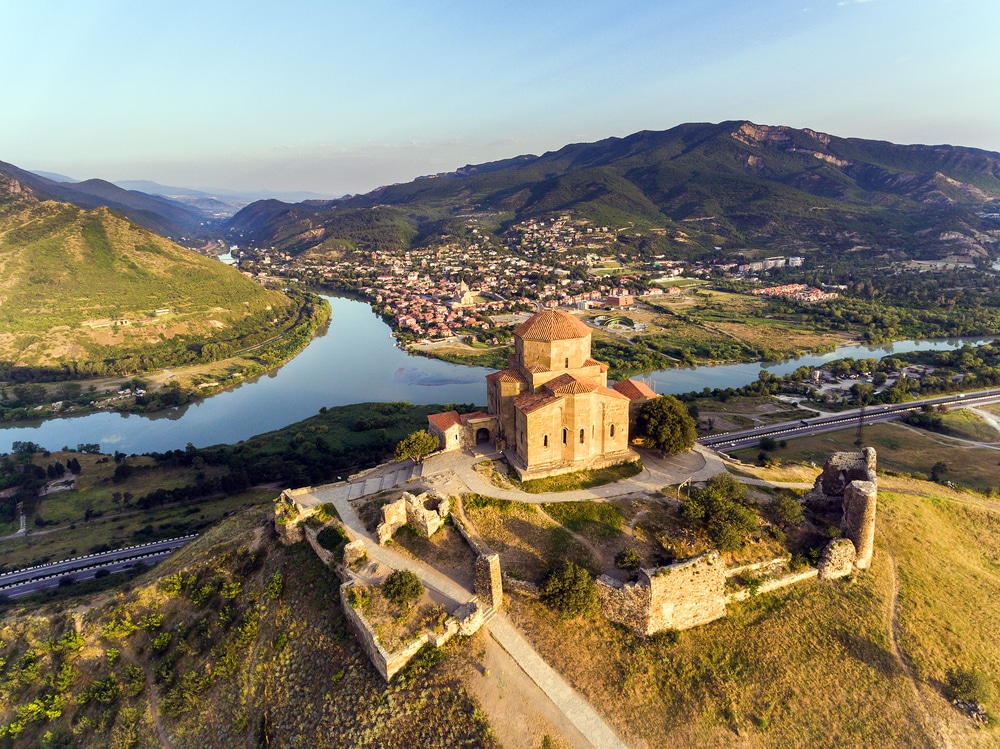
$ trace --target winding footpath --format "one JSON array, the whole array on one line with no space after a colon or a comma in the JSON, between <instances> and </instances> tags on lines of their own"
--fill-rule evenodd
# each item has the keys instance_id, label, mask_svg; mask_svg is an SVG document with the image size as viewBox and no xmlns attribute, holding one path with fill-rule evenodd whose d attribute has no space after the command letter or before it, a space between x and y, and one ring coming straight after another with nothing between
<instances>
[{"instance_id":1,"label":"winding footpath","mask_svg":"<svg viewBox=\"0 0 1000 749\"><path fill-rule=\"evenodd\" d=\"M314 506L328 502L334 505L352 540L363 540L370 559L395 569L408 569L414 572L427 587L459 604L468 602L475 594L458 582L419 560L404 556L389 548L379 546L376 539L366 529L352 504L352 499L389 488L386 484L398 485L420 471L420 467L408 463L387 466L359 477L352 482L311 489L308 493L297 495L296 500L301 506ZM492 637L551 701L567 720L595 749L628 749L626 745L590 704L553 669L546 662L510 621L501 612L495 612L487 621L486 627ZM506 492L483 482L484 493ZM465 461L472 475L479 476L471 468L471 457L465 454ZM538 498L546 495L523 495ZM511 491L519 496L525 493Z\"/></svg>"}]
</instances>

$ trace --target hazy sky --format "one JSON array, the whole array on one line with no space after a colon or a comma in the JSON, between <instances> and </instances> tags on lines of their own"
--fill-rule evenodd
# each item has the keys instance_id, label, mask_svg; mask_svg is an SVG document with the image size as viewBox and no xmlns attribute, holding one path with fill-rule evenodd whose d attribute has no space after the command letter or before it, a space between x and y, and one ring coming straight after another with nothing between
<instances>
[{"instance_id":1,"label":"hazy sky","mask_svg":"<svg viewBox=\"0 0 1000 749\"><path fill-rule=\"evenodd\" d=\"M741 119L907 143L950 143L1000 151L1000 0L602 0L504 2L286 0L273 1L0 0L3 59L0 69L0 160L80 178L142 179L193 187L300 189L338 195L475 163L688 122Z\"/></svg>"}]
</instances>

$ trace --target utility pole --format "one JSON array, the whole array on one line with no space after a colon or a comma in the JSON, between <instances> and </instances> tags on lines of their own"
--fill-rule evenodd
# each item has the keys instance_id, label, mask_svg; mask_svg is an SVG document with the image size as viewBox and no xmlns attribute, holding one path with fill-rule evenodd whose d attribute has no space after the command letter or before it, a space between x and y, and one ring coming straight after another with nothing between
<instances>
[{"instance_id":1,"label":"utility pole","mask_svg":"<svg viewBox=\"0 0 1000 749\"><path fill-rule=\"evenodd\" d=\"M859 412L855 444L857 446L861 446L863 443L863 432L865 413L865 406L862 405Z\"/></svg>"}]
</instances>

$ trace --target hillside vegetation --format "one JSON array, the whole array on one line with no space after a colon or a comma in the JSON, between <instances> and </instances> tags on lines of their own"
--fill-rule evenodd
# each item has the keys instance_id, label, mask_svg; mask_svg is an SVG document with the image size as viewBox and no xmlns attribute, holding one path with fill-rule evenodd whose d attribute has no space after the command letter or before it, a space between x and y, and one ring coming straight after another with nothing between
<instances>
[{"instance_id":1,"label":"hillside vegetation","mask_svg":"<svg viewBox=\"0 0 1000 749\"><path fill-rule=\"evenodd\" d=\"M16 182L0 181L0 369L35 368L52 369L66 377L132 373L156 367L211 360L228 350L254 345L290 329L299 320L299 306L281 292L265 290L229 267L184 249L104 208L87 211L68 204L38 200ZM29 375L18 379L40 379Z\"/></svg>"},{"instance_id":2,"label":"hillside vegetation","mask_svg":"<svg viewBox=\"0 0 1000 749\"><path fill-rule=\"evenodd\" d=\"M0 748L81 746L198 748L210 747L498 747L474 699L461 683L469 667L459 642L441 652L431 652L386 687L354 639L340 610L338 580L305 543L289 548L277 545L263 512L250 512L224 523L118 594L26 610L8 609L0 618Z\"/></svg>"},{"instance_id":3,"label":"hillside vegetation","mask_svg":"<svg viewBox=\"0 0 1000 749\"><path fill-rule=\"evenodd\" d=\"M1000 225L989 215L1000 202L1000 154L952 146L912 146L838 137L807 130L736 122L685 124L663 132L642 131L626 137L568 146L554 152L482 165L382 188L368 194L337 201L313 201L291 205L272 200L252 204L230 219L229 231L260 245L293 251L399 251L449 232L449 220L475 214L483 227L501 233L517 221L571 211L579 218L630 230L618 239L647 256L661 251L679 257L747 248L805 254L851 252L864 261L886 254L898 258L987 257L994 251Z\"/></svg>"}]
</instances>

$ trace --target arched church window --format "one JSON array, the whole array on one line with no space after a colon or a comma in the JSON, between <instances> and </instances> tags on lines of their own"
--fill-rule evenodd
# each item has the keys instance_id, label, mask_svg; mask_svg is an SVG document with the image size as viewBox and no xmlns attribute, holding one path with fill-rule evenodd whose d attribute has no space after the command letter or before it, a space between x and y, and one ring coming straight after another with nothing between
<instances>
[{"instance_id":1,"label":"arched church window","mask_svg":"<svg viewBox=\"0 0 1000 749\"><path fill-rule=\"evenodd\" d=\"M615 426L613 423L611 426L610 424L609 434L612 439L615 435Z\"/></svg>"},{"instance_id":2,"label":"arched church window","mask_svg":"<svg viewBox=\"0 0 1000 749\"><path fill-rule=\"evenodd\" d=\"M585 429L581 428L579 434L579 438L580 444L584 444L585 436Z\"/></svg>"},{"instance_id":3,"label":"arched church window","mask_svg":"<svg viewBox=\"0 0 1000 749\"><path fill-rule=\"evenodd\" d=\"M567 356L565 359L565 368L569 369L569 359Z\"/></svg>"},{"instance_id":4,"label":"arched church window","mask_svg":"<svg viewBox=\"0 0 1000 749\"><path fill-rule=\"evenodd\" d=\"M543 447L548 447L548 437L549 436L545 435L543 437Z\"/></svg>"},{"instance_id":5,"label":"arched church window","mask_svg":"<svg viewBox=\"0 0 1000 749\"><path fill-rule=\"evenodd\" d=\"M563 428L562 438L563 444L567 444L568 442L568 429Z\"/></svg>"}]
</instances>

